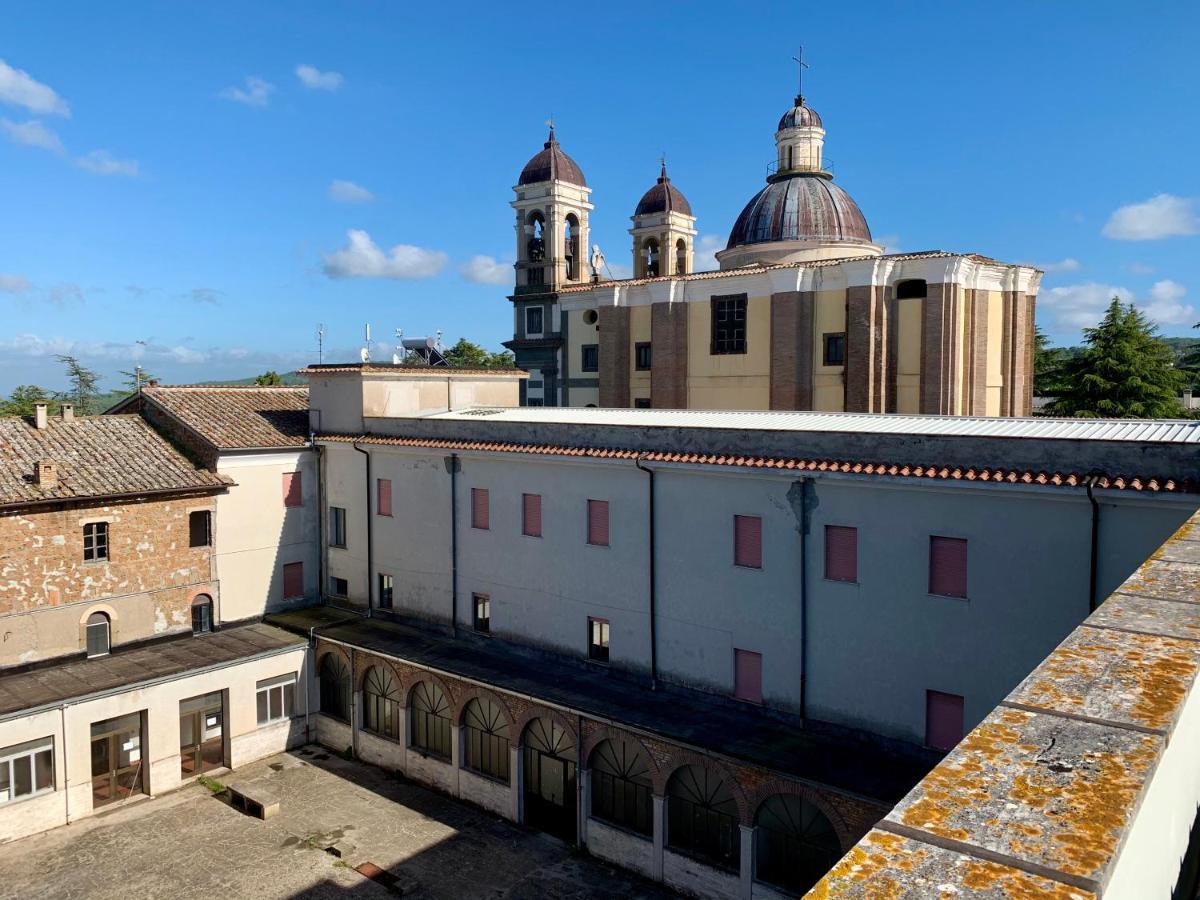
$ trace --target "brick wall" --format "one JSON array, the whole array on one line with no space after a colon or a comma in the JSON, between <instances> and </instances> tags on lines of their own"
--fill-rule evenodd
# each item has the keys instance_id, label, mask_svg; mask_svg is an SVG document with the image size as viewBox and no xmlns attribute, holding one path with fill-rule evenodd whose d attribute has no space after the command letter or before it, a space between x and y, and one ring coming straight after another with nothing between
<instances>
[{"instance_id":1,"label":"brick wall","mask_svg":"<svg viewBox=\"0 0 1200 900\"><path fill-rule=\"evenodd\" d=\"M628 307L617 307L607 306L599 308L599 406L607 408L627 408L631 406L630 391L630 311Z\"/></svg>"},{"instance_id":2,"label":"brick wall","mask_svg":"<svg viewBox=\"0 0 1200 900\"><path fill-rule=\"evenodd\" d=\"M688 375L687 358L688 354L687 309L685 303L654 303L651 307L652 351L651 384L651 401L654 408L683 409L688 407L687 379Z\"/></svg>"},{"instance_id":3,"label":"brick wall","mask_svg":"<svg viewBox=\"0 0 1200 900\"><path fill-rule=\"evenodd\" d=\"M813 358L813 335L814 297L812 292L789 291L773 294L771 298L771 332L770 408L780 410L808 410L813 408L813 375L816 362Z\"/></svg>"}]
</instances>

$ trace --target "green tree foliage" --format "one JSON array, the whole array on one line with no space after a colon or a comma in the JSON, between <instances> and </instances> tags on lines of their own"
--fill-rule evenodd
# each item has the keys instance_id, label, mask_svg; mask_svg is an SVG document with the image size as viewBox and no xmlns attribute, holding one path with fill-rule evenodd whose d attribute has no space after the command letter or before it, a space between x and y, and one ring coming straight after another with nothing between
<instances>
[{"instance_id":1,"label":"green tree foliage","mask_svg":"<svg viewBox=\"0 0 1200 900\"><path fill-rule=\"evenodd\" d=\"M470 341L465 338L461 338L452 347L445 351L444 355L451 366L478 368L512 368L514 364L514 357L512 353L505 351L494 353L488 351L481 346Z\"/></svg>"},{"instance_id":2,"label":"green tree foliage","mask_svg":"<svg viewBox=\"0 0 1200 900\"><path fill-rule=\"evenodd\" d=\"M64 364L70 388L62 396L63 401L72 401L77 415L89 415L96 411L94 407L99 393L98 389L99 375L94 371L87 368L75 357L68 355L58 355L57 360Z\"/></svg>"},{"instance_id":3,"label":"green tree foliage","mask_svg":"<svg viewBox=\"0 0 1200 900\"><path fill-rule=\"evenodd\" d=\"M273 370L271 370L255 377L254 384L260 386L272 386L281 385L283 382L278 373Z\"/></svg>"},{"instance_id":4,"label":"green tree foliage","mask_svg":"<svg viewBox=\"0 0 1200 900\"><path fill-rule=\"evenodd\" d=\"M1070 354L1066 348L1050 346L1048 337L1039 325L1035 329L1035 354L1034 395L1039 396L1056 396L1063 391L1062 369Z\"/></svg>"},{"instance_id":5,"label":"green tree foliage","mask_svg":"<svg viewBox=\"0 0 1200 900\"><path fill-rule=\"evenodd\" d=\"M139 370L136 368L132 370L121 370L119 374L125 376L122 385L128 393L133 393L142 385L146 384L152 380L157 380L157 376L153 375L144 369L140 369L140 384L139 381Z\"/></svg>"},{"instance_id":6,"label":"green tree foliage","mask_svg":"<svg viewBox=\"0 0 1200 900\"><path fill-rule=\"evenodd\" d=\"M1157 331L1132 304L1124 305L1115 296L1098 327L1084 329L1085 351L1063 363L1061 370L1062 390L1057 400L1046 409L1049 414L1059 416L1121 418L1168 418L1182 415L1178 398L1183 382L1182 374L1175 368L1172 351L1157 335Z\"/></svg>"},{"instance_id":7,"label":"green tree foliage","mask_svg":"<svg viewBox=\"0 0 1200 900\"><path fill-rule=\"evenodd\" d=\"M45 389L35 385L20 385L14 389L8 399L0 402L0 416L33 416L35 412L35 404L39 402L45 402L49 404L51 414L56 414L58 410L58 403L53 394Z\"/></svg>"}]
</instances>

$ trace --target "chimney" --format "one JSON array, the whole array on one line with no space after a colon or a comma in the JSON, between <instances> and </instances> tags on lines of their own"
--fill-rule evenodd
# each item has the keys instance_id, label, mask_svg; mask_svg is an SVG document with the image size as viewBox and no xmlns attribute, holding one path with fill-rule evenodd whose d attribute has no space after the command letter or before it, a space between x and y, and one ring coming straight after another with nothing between
<instances>
[{"instance_id":1,"label":"chimney","mask_svg":"<svg viewBox=\"0 0 1200 900\"><path fill-rule=\"evenodd\" d=\"M151 379L145 384L149 387L158 387L159 383L158 379Z\"/></svg>"},{"instance_id":2,"label":"chimney","mask_svg":"<svg viewBox=\"0 0 1200 900\"><path fill-rule=\"evenodd\" d=\"M58 483L58 477L57 464L52 460L40 460L35 465L35 481L39 486L46 487L55 487Z\"/></svg>"},{"instance_id":3,"label":"chimney","mask_svg":"<svg viewBox=\"0 0 1200 900\"><path fill-rule=\"evenodd\" d=\"M44 402L35 403L35 424L38 430L45 430L48 426L48 405Z\"/></svg>"},{"instance_id":4,"label":"chimney","mask_svg":"<svg viewBox=\"0 0 1200 900\"><path fill-rule=\"evenodd\" d=\"M65 422L70 422L74 420L74 413L73 404L66 403L62 403L60 407L61 409L61 419Z\"/></svg>"}]
</instances>

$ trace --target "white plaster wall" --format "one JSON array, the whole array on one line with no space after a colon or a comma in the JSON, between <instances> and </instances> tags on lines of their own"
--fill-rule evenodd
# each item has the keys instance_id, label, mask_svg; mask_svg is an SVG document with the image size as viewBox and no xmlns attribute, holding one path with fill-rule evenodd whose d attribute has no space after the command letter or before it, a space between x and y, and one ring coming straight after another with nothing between
<instances>
[{"instance_id":1,"label":"white plaster wall","mask_svg":"<svg viewBox=\"0 0 1200 900\"><path fill-rule=\"evenodd\" d=\"M54 749L55 791L0 805L0 843L43 831L64 823L66 815L66 792L62 789L65 783L61 715L57 709L21 718L0 722L0 750L17 745L49 737L53 739Z\"/></svg>"},{"instance_id":2,"label":"white plaster wall","mask_svg":"<svg viewBox=\"0 0 1200 900\"><path fill-rule=\"evenodd\" d=\"M741 883L739 875L704 864L688 856L665 849L664 853L663 866L663 880L667 885L697 897L715 900L728 900L728 898L739 896Z\"/></svg>"},{"instance_id":3,"label":"white plaster wall","mask_svg":"<svg viewBox=\"0 0 1200 900\"><path fill-rule=\"evenodd\" d=\"M397 741L387 739L366 731L359 730L357 734L357 757L363 761L390 770L398 770L403 771L405 767L405 753L403 745Z\"/></svg>"},{"instance_id":4,"label":"white plaster wall","mask_svg":"<svg viewBox=\"0 0 1200 900\"><path fill-rule=\"evenodd\" d=\"M653 867L654 845L653 840L609 825L595 818L589 817L587 821L587 846L590 853L595 856L632 870L648 878L654 878Z\"/></svg>"},{"instance_id":5,"label":"white plaster wall","mask_svg":"<svg viewBox=\"0 0 1200 900\"><path fill-rule=\"evenodd\" d=\"M506 819L511 818L513 808L512 787L465 769L459 769L459 794L460 798L471 802Z\"/></svg>"},{"instance_id":6,"label":"white plaster wall","mask_svg":"<svg viewBox=\"0 0 1200 900\"><path fill-rule=\"evenodd\" d=\"M450 794L454 794L455 776L454 768L450 762L426 755L410 747L407 751L406 758L406 776Z\"/></svg>"},{"instance_id":7,"label":"white plaster wall","mask_svg":"<svg viewBox=\"0 0 1200 900\"><path fill-rule=\"evenodd\" d=\"M349 725L324 714L318 713L312 717L316 727L316 738L319 743L337 753L341 753L352 746L352 733Z\"/></svg>"},{"instance_id":8,"label":"white plaster wall","mask_svg":"<svg viewBox=\"0 0 1200 900\"><path fill-rule=\"evenodd\" d=\"M329 539L328 514L329 506L346 508L347 543L345 548L327 547L326 583L320 589L327 594L330 589L329 579L334 576L346 578L349 583L349 601L365 607L368 598L367 547L367 528L365 519L368 500L365 469L366 458L349 444L330 444L325 446L325 509L322 514L327 518L324 531L326 543ZM372 497L371 508L373 513L374 505ZM380 472L379 477L388 477Z\"/></svg>"},{"instance_id":9,"label":"white plaster wall","mask_svg":"<svg viewBox=\"0 0 1200 900\"><path fill-rule=\"evenodd\" d=\"M340 375L331 377L309 376L310 409L315 415L310 416L316 432L355 434L363 431L363 392L360 378L356 375Z\"/></svg>"}]
</instances>

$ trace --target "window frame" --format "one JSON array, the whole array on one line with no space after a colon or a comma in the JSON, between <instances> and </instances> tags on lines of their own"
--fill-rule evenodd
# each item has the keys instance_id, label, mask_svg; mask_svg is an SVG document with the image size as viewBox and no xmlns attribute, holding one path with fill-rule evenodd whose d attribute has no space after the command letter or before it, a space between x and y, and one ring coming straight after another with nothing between
<instances>
[{"instance_id":1,"label":"window frame","mask_svg":"<svg viewBox=\"0 0 1200 900\"><path fill-rule=\"evenodd\" d=\"M348 663L338 653L328 652L322 658L317 668L319 710L322 714L349 725L353 709L353 691L352 674ZM326 665L332 669L340 666L340 678L327 680L325 676Z\"/></svg>"},{"instance_id":2,"label":"window frame","mask_svg":"<svg viewBox=\"0 0 1200 900\"><path fill-rule=\"evenodd\" d=\"M594 373L599 372L599 344L581 344L580 371L586 373Z\"/></svg>"},{"instance_id":3,"label":"window frame","mask_svg":"<svg viewBox=\"0 0 1200 900\"><path fill-rule=\"evenodd\" d=\"M329 595L338 598L344 599L348 597L349 587L349 582L347 578L336 576L331 574L329 577ZM336 588L334 583L341 582L345 587L345 591L339 592Z\"/></svg>"},{"instance_id":4,"label":"window frame","mask_svg":"<svg viewBox=\"0 0 1200 900\"><path fill-rule=\"evenodd\" d=\"M824 563L823 580L844 584L859 584L858 571L858 527L852 526L826 524L824 536L825 543L824 550ZM831 534L849 532L853 534L854 548L854 555L853 578L843 578L831 576L830 561Z\"/></svg>"},{"instance_id":5,"label":"window frame","mask_svg":"<svg viewBox=\"0 0 1200 900\"><path fill-rule=\"evenodd\" d=\"M844 367L846 363L846 332L836 332L822 333L822 365L828 367ZM832 341L840 342L835 345L840 347L840 358L834 359L830 352Z\"/></svg>"},{"instance_id":6,"label":"window frame","mask_svg":"<svg viewBox=\"0 0 1200 900\"><path fill-rule=\"evenodd\" d=\"M733 547L734 566L740 569L763 570L763 517L756 515L748 515L734 514ZM751 556L743 556L738 553L742 542L740 538L744 528L750 528L757 521L757 544L748 550Z\"/></svg>"},{"instance_id":7,"label":"window frame","mask_svg":"<svg viewBox=\"0 0 1200 900\"><path fill-rule=\"evenodd\" d=\"M391 574L379 572L377 575L378 589L377 596L377 607L383 609L392 609L394 605L394 579Z\"/></svg>"},{"instance_id":8,"label":"window frame","mask_svg":"<svg viewBox=\"0 0 1200 900\"><path fill-rule=\"evenodd\" d=\"M363 702L361 727L364 731L387 740L399 741L401 724L400 701L401 691L400 680L384 663L375 663L368 667L363 680ZM372 675L376 672L383 673L374 679Z\"/></svg>"},{"instance_id":9,"label":"window frame","mask_svg":"<svg viewBox=\"0 0 1200 900\"><path fill-rule=\"evenodd\" d=\"M472 592L472 626L474 631L481 634L490 634L490 594ZM485 615L480 615L481 604L485 609Z\"/></svg>"},{"instance_id":10,"label":"window frame","mask_svg":"<svg viewBox=\"0 0 1200 900\"><path fill-rule=\"evenodd\" d=\"M932 596L961 600L969 600L969 539L965 538L942 535L929 535L928 575L928 593ZM963 557L962 564L962 593L953 593L935 590L934 578L935 570L934 559L938 542L945 542L956 546L961 545Z\"/></svg>"},{"instance_id":11,"label":"window frame","mask_svg":"<svg viewBox=\"0 0 1200 900\"><path fill-rule=\"evenodd\" d=\"M339 549L348 549L346 508L329 505L329 547Z\"/></svg>"},{"instance_id":12,"label":"window frame","mask_svg":"<svg viewBox=\"0 0 1200 900\"><path fill-rule=\"evenodd\" d=\"M96 522L88 522L83 525L83 562L88 563L102 563L111 561L109 552L110 538L109 521L98 521Z\"/></svg>"},{"instance_id":13,"label":"window frame","mask_svg":"<svg viewBox=\"0 0 1200 900\"><path fill-rule=\"evenodd\" d=\"M214 603L210 595L199 595L191 602L192 624L192 635L208 634L214 630ZM197 613L203 609L201 628L197 629ZM202 601L200 597L208 597Z\"/></svg>"},{"instance_id":14,"label":"window frame","mask_svg":"<svg viewBox=\"0 0 1200 900\"><path fill-rule=\"evenodd\" d=\"M634 343L634 353L635 371L650 371L652 368L652 341L643 341ZM645 360L643 364L643 354Z\"/></svg>"},{"instance_id":15,"label":"window frame","mask_svg":"<svg viewBox=\"0 0 1200 900\"><path fill-rule=\"evenodd\" d=\"M297 673L293 672L271 678L260 680L256 683L256 721L259 728L290 720L296 716L295 696L298 679ZM274 707L272 698L276 691L278 692L280 716L273 716L271 711ZM265 697L265 707L260 698ZM266 717L262 716L264 707L266 711Z\"/></svg>"},{"instance_id":16,"label":"window frame","mask_svg":"<svg viewBox=\"0 0 1200 900\"><path fill-rule=\"evenodd\" d=\"M282 564L281 573L281 591L283 600L301 599L305 596L304 583L304 566L303 561L291 561ZM287 574L289 567L296 567L299 566L299 579L300 593L289 595L287 589Z\"/></svg>"},{"instance_id":17,"label":"window frame","mask_svg":"<svg viewBox=\"0 0 1200 900\"><path fill-rule=\"evenodd\" d=\"M51 735L7 747L0 748L0 772L4 772L4 796L0 798L0 808L45 794L52 793L56 790L57 778L54 749L54 737ZM28 777L29 791L17 794L18 782L16 767L18 760L28 760ZM39 788L38 757L44 753L49 753L49 784Z\"/></svg>"},{"instance_id":18,"label":"window frame","mask_svg":"<svg viewBox=\"0 0 1200 900\"><path fill-rule=\"evenodd\" d=\"M393 494L392 479L388 478L376 478L376 515L384 517L393 517Z\"/></svg>"},{"instance_id":19,"label":"window frame","mask_svg":"<svg viewBox=\"0 0 1200 900\"><path fill-rule=\"evenodd\" d=\"M748 294L743 294L715 296L710 299L710 355L745 355L748 351ZM729 321L723 321L731 312L734 317ZM740 336L737 334L740 321ZM733 331L725 335L724 331Z\"/></svg>"},{"instance_id":20,"label":"window frame","mask_svg":"<svg viewBox=\"0 0 1200 900\"><path fill-rule=\"evenodd\" d=\"M541 502L542 494L522 493L522 535L528 537L539 538L543 537ZM537 508L536 513L536 530L532 529L530 521L530 503L535 503Z\"/></svg>"},{"instance_id":21,"label":"window frame","mask_svg":"<svg viewBox=\"0 0 1200 900\"><path fill-rule=\"evenodd\" d=\"M600 741L592 751L588 763L591 787L589 816L607 824L646 838L653 838L653 790L647 754L635 741L613 737Z\"/></svg>"},{"instance_id":22,"label":"window frame","mask_svg":"<svg viewBox=\"0 0 1200 900\"><path fill-rule=\"evenodd\" d=\"M84 635L85 639L85 652L88 659L99 658L110 655L112 648L112 624L111 617L102 610L90 613L85 623ZM104 630L104 652L92 653L91 648L91 637L92 629L102 626ZM92 620L100 617L96 622Z\"/></svg>"},{"instance_id":23,"label":"window frame","mask_svg":"<svg viewBox=\"0 0 1200 900\"><path fill-rule=\"evenodd\" d=\"M472 487L470 496L471 528L477 530L490 530L490 490L486 488Z\"/></svg>"},{"instance_id":24,"label":"window frame","mask_svg":"<svg viewBox=\"0 0 1200 900\"><path fill-rule=\"evenodd\" d=\"M589 661L600 664L608 665L610 661L610 644L611 624L607 618L589 616L587 620L588 626L588 657Z\"/></svg>"},{"instance_id":25,"label":"window frame","mask_svg":"<svg viewBox=\"0 0 1200 900\"><path fill-rule=\"evenodd\" d=\"M409 747L420 754L447 762L452 760L452 708L444 692L436 682L429 680L423 680L414 685L409 694ZM429 690L436 690L444 704L446 714L442 715L437 709L417 709L417 695L424 684L428 686L425 690L425 700L429 701ZM425 739L418 738L418 733L424 731Z\"/></svg>"},{"instance_id":26,"label":"window frame","mask_svg":"<svg viewBox=\"0 0 1200 900\"><path fill-rule=\"evenodd\" d=\"M537 305L525 306L525 332L527 337L536 335L540 336L545 334L545 311L543 306ZM535 329L530 327L531 316L536 316L537 323L538 327Z\"/></svg>"},{"instance_id":27,"label":"window frame","mask_svg":"<svg viewBox=\"0 0 1200 900\"><path fill-rule=\"evenodd\" d=\"M596 499L588 498L586 509L586 537L588 546L607 548L611 546L611 526L609 501ZM595 509L603 508L604 528L604 541L593 540L593 504L597 504Z\"/></svg>"},{"instance_id":28,"label":"window frame","mask_svg":"<svg viewBox=\"0 0 1200 900\"><path fill-rule=\"evenodd\" d=\"M462 768L475 774L507 784L511 782L511 735L513 726L508 713L502 705L487 696L471 698L464 706L461 726L462 736ZM483 714L493 711L499 714L490 720ZM474 710L481 711L473 716L478 721L478 725L470 721Z\"/></svg>"},{"instance_id":29,"label":"window frame","mask_svg":"<svg viewBox=\"0 0 1200 900\"><path fill-rule=\"evenodd\" d=\"M204 510L193 510L189 512L189 549L212 547L212 510ZM203 521L203 529L202 542L198 543L196 534L197 528L196 523Z\"/></svg>"}]
</instances>

